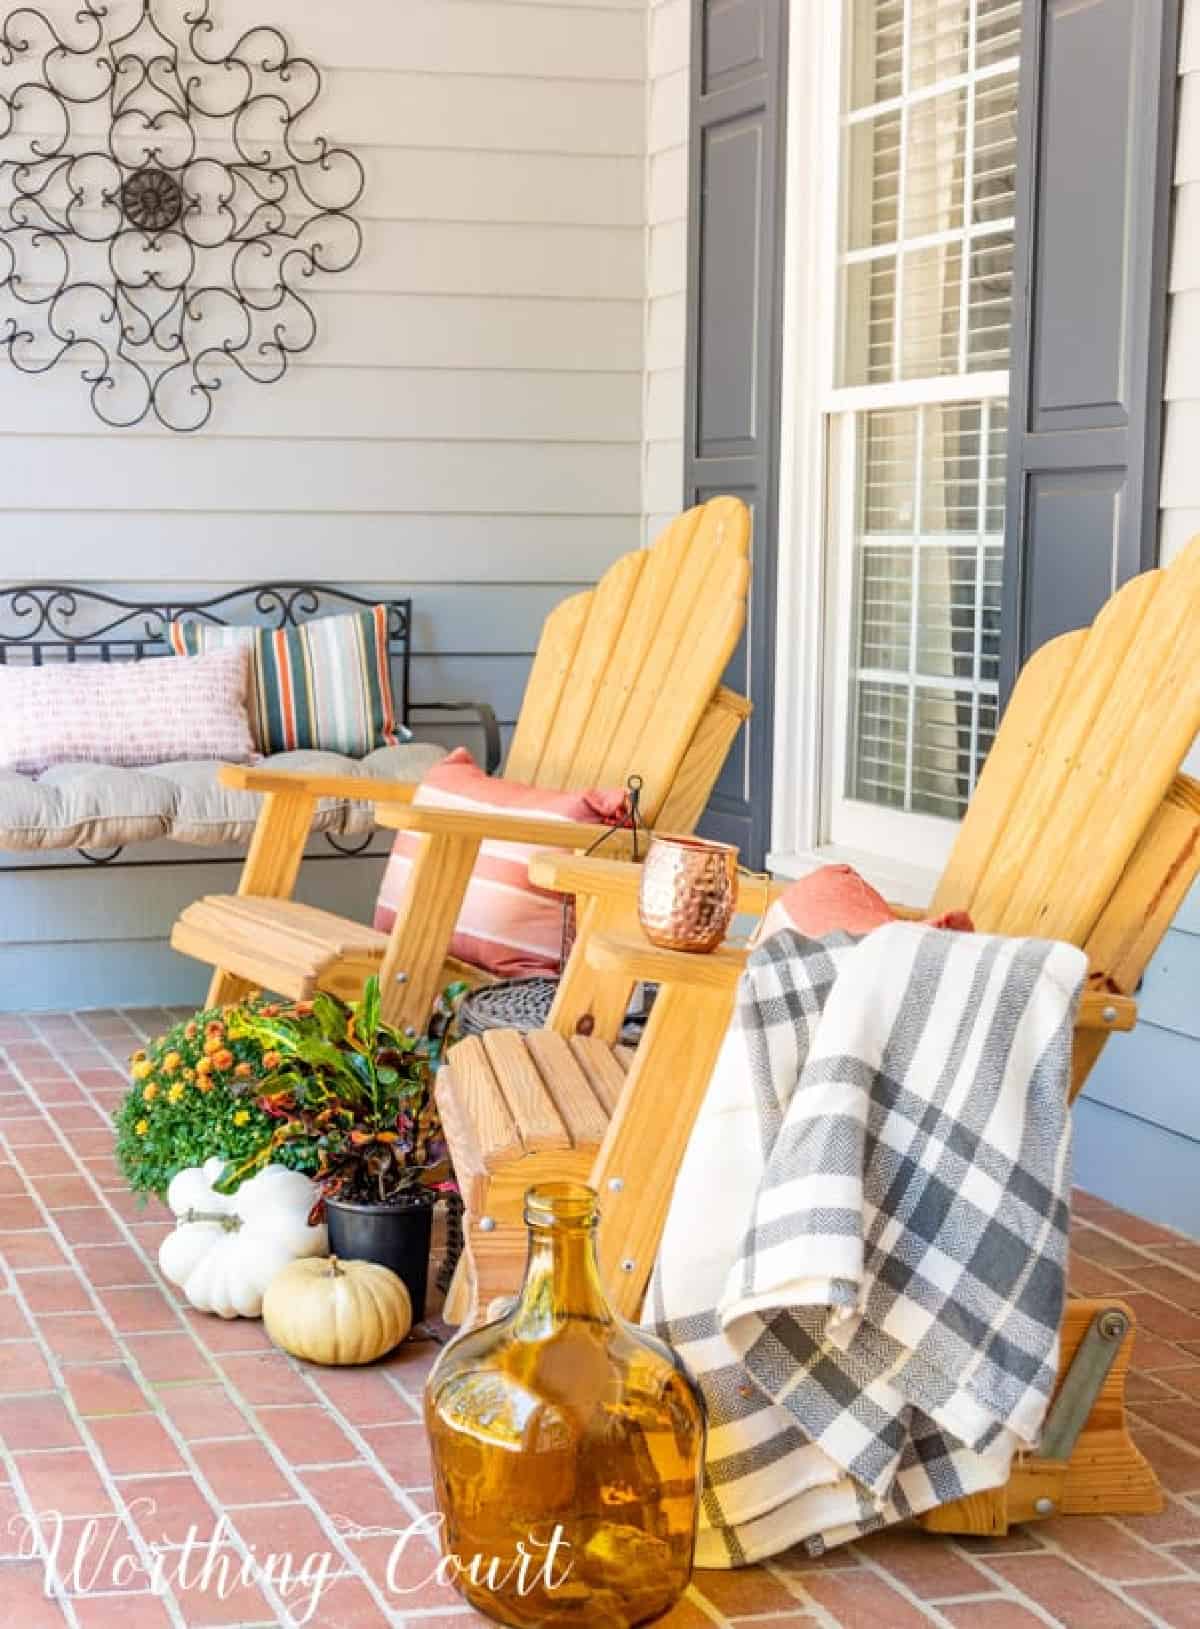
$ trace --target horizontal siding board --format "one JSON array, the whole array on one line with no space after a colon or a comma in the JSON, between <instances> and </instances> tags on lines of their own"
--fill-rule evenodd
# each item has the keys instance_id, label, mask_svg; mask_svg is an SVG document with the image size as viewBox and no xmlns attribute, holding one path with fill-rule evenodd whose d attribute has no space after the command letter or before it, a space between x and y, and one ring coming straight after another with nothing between
<instances>
[{"instance_id":1,"label":"horizontal siding board","mask_svg":"<svg viewBox=\"0 0 1200 1629\"><path fill-rule=\"evenodd\" d=\"M328 101L322 103L321 129L341 144L386 147L439 147L600 155L639 155L643 149L646 113L641 83L459 75L390 74L347 71L328 74Z\"/></svg>"},{"instance_id":2,"label":"horizontal siding board","mask_svg":"<svg viewBox=\"0 0 1200 1629\"><path fill-rule=\"evenodd\" d=\"M1193 0L1184 0L1181 20L1180 39L1179 66L1180 74L1200 72L1200 12L1195 5Z\"/></svg>"},{"instance_id":3,"label":"horizontal siding board","mask_svg":"<svg viewBox=\"0 0 1200 1629\"><path fill-rule=\"evenodd\" d=\"M687 203L686 146L680 145L654 155L649 161L650 169L648 208L650 225L686 220Z\"/></svg>"},{"instance_id":4,"label":"horizontal siding board","mask_svg":"<svg viewBox=\"0 0 1200 1629\"><path fill-rule=\"evenodd\" d=\"M646 343L646 367L653 371L681 366L683 362L686 318L685 299L682 292L656 298L650 301Z\"/></svg>"},{"instance_id":5,"label":"horizontal siding board","mask_svg":"<svg viewBox=\"0 0 1200 1629\"><path fill-rule=\"evenodd\" d=\"M655 5L650 12L649 70L652 77L666 77L686 69L690 54L690 0L666 0L663 4Z\"/></svg>"},{"instance_id":6,"label":"horizontal siding board","mask_svg":"<svg viewBox=\"0 0 1200 1629\"><path fill-rule=\"evenodd\" d=\"M157 582L168 563L180 590L219 581L261 581L277 578L346 581L348 561L360 579L409 586L441 582L473 584L497 580L535 582L549 577L588 585L620 554L638 546L639 520L636 501L625 512L591 516L437 513L353 515L340 512L297 514L275 509L256 515L223 511L203 513L108 511L9 512L4 518L4 569L67 581L101 583L119 578ZM237 502L237 494L224 491L211 494L213 503Z\"/></svg>"},{"instance_id":7,"label":"horizontal siding board","mask_svg":"<svg viewBox=\"0 0 1200 1629\"><path fill-rule=\"evenodd\" d=\"M488 583L465 588L438 585L414 586L414 648L424 656L474 652L528 655L534 650L547 615L567 596L579 591L573 586L538 584L519 585Z\"/></svg>"},{"instance_id":8,"label":"horizontal siding board","mask_svg":"<svg viewBox=\"0 0 1200 1629\"><path fill-rule=\"evenodd\" d=\"M1173 293L1200 287L1200 178L1176 187L1170 272L1170 288Z\"/></svg>"},{"instance_id":9,"label":"horizontal siding board","mask_svg":"<svg viewBox=\"0 0 1200 1629\"><path fill-rule=\"evenodd\" d=\"M682 220L651 228L649 240L649 268L647 292L650 298L682 292L686 287L687 262L687 247L686 226Z\"/></svg>"},{"instance_id":10,"label":"horizontal siding board","mask_svg":"<svg viewBox=\"0 0 1200 1629\"><path fill-rule=\"evenodd\" d=\"M1114 1204L1194 1237L1200 1236L1200 1187L1195 1176L1200 1150L1196 1142L1084 1097L1074 1107L1074 1175L1076 1184Z\"/></svg>"},{"instance_id":11,"label":"horizontal siding board","mask_svg":"<svg viewBox=\"0 0 1200 1629\"><path fill-rule=\"evenodd\" d=\"M173 1003L201 1004L211 971L169 949L169 928L179 910L203 893L230 891L236 884L237 864L106 870L71 868L60 873L41 871L27 877L0 874L0 917L6 924L0 951L0 1012ZM303 866L296 896L310 904L369 921L385 858L323 860ZM181 853L178 845L156 845L157 851Z\"/></svg>"},{"instance_id":12,"label":"horizontal siding board","mask_svg":"<svg viewBox=\"0 0 1200 1629\"><path fill-rule=\"evenodd\" d=\"M1197 391L1197 360L1200 356L1200 288L1182 290L1171 299L1168 330L1167 369L1165 396L1168 403L1195 398ZM1164 502L1170 502L1164 491Z\"/></svg>"},{"instance_id":13,"label":"horizontal siding board","mask_svg":"<svg viewBox=\"0 0 1200 1629\"><path fill-rule=\"evenodd\" d=\"M1177 185L1200 179L1200 72L1193 71L1183 74L1180 80L1177 113L1176 159L1174 177Z\"/></svg>"},{"instance_id":14,"label":"horizontal siding board","mask_svg":"<svg viewBox=\"0 0 1200 1629\"><path fill-rule=\"evenodd\" d=\"M148 508L163 511L204 509L217 493L235 494L241 510L391 512L454 509L464 512L607 513L615 493L635 489L640 461L634 445L523 443L395 443L307 441L299 457L297 442L255 442L190 439L166 461L157 441L129 437L118 462L104 440L82 437L47 440L14 436L4 443L5 471L0 508L29 509L52 492L78 497L87 508ZM65 466L72 472L69 485L61 479Z\"/></svg>"},{"instance_id":15,"label":"horizontal siding board","mask_svg":"<svg viewBox=\"0 0 1200 1629\"><path fill-rule=\"evenodd\" d=\"M73 863L56 869L0 874L0 906L7 945L32 947L60 943L166 939L178 914L201 895L229 893L235 887L242 856L232 851L227 859L217 863L175 864L171 861L205 860L206 851L166 842L145 846L135 857L157 861L153 865L129 866L113 871ZM297 896L320 908L339 909L364 921L370 918L386 858L386 837L380 834L381 855L364 858L331 858L328 846L318 842L303 869Z\"/></svg>"},{"instance_id":16,"label":"horizontal siding board","mask_svg":"<svg viewBox=\"0 0 1200 1629\"><path fill-rule=\"evenodd\" d=\"M649 120L646 141L648 151L651 155L686 144L688 134L687 69L682 68L653 81L649 101Z\"/></svg>"},{"instance_id":17,"label":"horizontal siding board","mask_svg":"<svg viewBox=\"0 0 1200 1629\"><path fill-rule=\"evenodd\" d=\"M533 369L625 372L642 365L643 301L453 298L430 295L341 297L331 293L322 300L323 354L343 365L422 367Z\"/></svg>"},{"instance_id":18,"label":"horizontal siding board","mask_svg":"<svg viewBox=\"0 0 1200 1629\"><path fill-rule=\"evenodd\" d=\"M207 440L216 443L233 438L324 438L332 440L492 441L637 442L639 434L640 372L580 373L527 370L325 368L318 375L303 362L268 389L234 377L222 393ZM101 436L113 441L115 435L93 413L88 393L75 370L62 366L43 376L27 377L5 360L0 362L0 434ZM148 425L133 432L139 439L172 434Z\"/></svg>"},{"instance_id":19,"label":"horizontal siding board","mask_svg":"<svg viewBox=\"0 0 1200 1629\"><path fill-rule=\"evenodd\" d=\"M43 946L33 955L27 948L0 943L0 1012L15 1013L63 1010L65 1004L75 1011L122 1006L136 1008L159 1005L201 1006L211 971L174 954L166 941L129 941L83 942Z\"/></svg>"},{"instance_id":20,"label":"horizontal siding board","mask_svg":"<svg viewBox=\"0 0 1200 1629\"><path fill-rule=\"evenodd\" d=\"M643 236L640 227L537 225L379 221L367 227L364 252L358 264L340 277L315 275L311 287L335 287L377 293L408 292L500 296L641 300Z\"/></svg>"},{"instance_id":21,"label":"horizontal siding board","mask_svg":"<svg viewBox=\"0 0 1200 1629\"><path fill-rule=\"evenodd\" d=\"M306 117L299 134L305 137L324 136L333 146L390 148L423 147L594 155L641 155L644 150L645 100L641 78L608 82L603 79L368 71L364 70L329 70L320 102ZM75 126L79 133L103 136L106 130L104 106L99 103L80 108ZM259 124L257 134L268 142L277 136L277 127Z\"/></svg>"},{"instance_id":22,"label":"horizontal siding board","mask_svg":"<svg viewBox=\"0 0 1200 1629\"><path fill-rule=\"evenodd\" d=\"M609 78L640 80L645 48L645 24L639 10L610 7L583 8L559 4L515 5L486 0L403 0L403 4L378 5L376 0L340 0L337 6L306 6L280 25L294 55L313 58L324 70L352 68L444 75L504 74L558 78ZM224 0L215 11L217 25L203 51L208 57L227 52L243 32L263 24L263 8L258 0Z\"/></svg>"},{"instance_id":23,"label":"horizontal siding board","mask_svg":"<svg viewBox=\"0 0 1200 1629\"><path fill-rule=\"evenodd\" d=\"M501 298L424 294L348 294L334 287L321 294L317 311L319 328L317 346L303 359L310 368L340 367L427 368L626 372L642 367L642 300ZM252 380L240 388L254 390ZM318 381L308 387L319 393Z\"/></svg>"},{"instance_id":24,"label":"horizontal siding board","mask_svg":"<svg viewBox=\"0 0 1200 1629\"><path fill-rule=\"evenodd\" d=\"M685 375L683 366L657 369L648 376L645 424L644 434L647 441L663 440L680 442L683 422Z\"/></svg>"},{"instance_id":25,"label":"horizontal siding board","mask_svg":"<svg viewBox=\"0 0 1200 1629\"><path fill-rule=\"evenodd\" d=\"M419 705L421 700L482 700L491 705L499 720L509 725L517 719L524 694L532 655L482 654L459 657L415 654L412 666L412 690L414 705ZM429 731L423 729L421 733L433 739Z\"/></svg>"},{"instance_id":26,"label":"horizontal siding board","mask_svg":"<svg viewBox=\"0 0 1200 1629\"><path fill-rule=\"evenodd\" d=\"M290 286L305 299L331 294L349 295L432 294L640 301L643 289L643 230L630 226L363 219L361 254L342 271L315 270L309 277L296 268L289 276ZM254 256L241 262L238 282L249 295L278 288L281 268L278 257ZM92 243L72 253L72 279L81 283L104 284L109 252L106 244ZM23 272L22 303L6 293L1 309L23 325L30 324L29 301L50 299L56 288ZM345 244L347 260L353 250L349 229L340 237L336 229L329 233L328 255L335 259L338 245ZM200 275L226 276L226 260L220 255L201 262ZM83 224L86 230L102 231L99 217ZM303 223L293 220L291 228L298 231Z\"/></svg>"},{"instance_id":27,"label":"horizontal siding board","mask_svg":"<svg viewBox=\"0 0 1200 1629\"><path fill-rule=\"evenodd\" d=\"M1163 448L1162 505L1169 510L1200 511L1200 471L1196 467L1196 436L1200 428L1200 399L1170 401L1166 412Z\"/></svg>"},{"instance_id":28,"label":"horizontal siding board","mask_svg":"<svg viewBox=\"0 0 1200 1629\"><path fill-rule=\"evenodd\" d=\"M1175 926L1165 937L1148 972L1138 997L1141 1016L1149 1023L1193 1040L1200 1040L1200 935L1181 926L1177 917ZM1196 1108L1200 1115L1200 1094L1196 1095ZM1196 1065L1200 1069L1200 1053Z\"/></svg>"},{"instance_id":29,"label":"horizontal siding board","mask_svg":"<svg viewBox=\"0 0 1200 1629\"><path fill-rule=\"evenodd\" d=\"M1195 1077L1198 1054L1194 1037L1146 1022L1130 1037L1114 1038L1107 1047L1086 1088L1088 1098L1200 1141L1200 1094L1181 1089L1182 1083Z\"/></svg>"},{"instance_id":30,"label":"horizontal siding board","mask_svg":"<svg viewBox=\"0 0 1200 1629\"><path fill-rule=\"evenodd\" d=\"M677 510L682 502L684 479L683 442L679 441L652 442L647 447L645 465L645 500L649 512L669 512L673 505Z\"/></svg>"},{"instance_id":31,"label":"horizontal siding board","mask_svg":"<svg viewBox=\"0 0 1200 1629\"><path fill-rule=\"evenodd\" d=\"M364 219L492 222L637 227L642 225L642 161L636 156L581 157L556 153L468 151L424 147L367 149L360 155L366 171L367 189L360 212Z\"/></svg>"}]
</instances>

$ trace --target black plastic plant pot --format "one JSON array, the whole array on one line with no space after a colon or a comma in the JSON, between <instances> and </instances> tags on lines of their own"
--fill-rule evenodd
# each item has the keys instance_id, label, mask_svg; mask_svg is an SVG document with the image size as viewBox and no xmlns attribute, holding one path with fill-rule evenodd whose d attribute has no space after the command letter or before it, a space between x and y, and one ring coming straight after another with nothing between
<instances>
[{"instance_id":1,"label":"black plastic plant pot","mask_svg":"<svg viewBox=\"0 0 1200 1629\"><path fill-rule=\"evenodd\" d=\"M389 1204L354 1203L335 1198L325 1200L331 1254L346 1260L366 1260L389 1268L403 1280L411 1299L413 1324L423 1321L425 1313L434 1206L429 1196L406 1197Z\"/></svg>"}]
</instances>

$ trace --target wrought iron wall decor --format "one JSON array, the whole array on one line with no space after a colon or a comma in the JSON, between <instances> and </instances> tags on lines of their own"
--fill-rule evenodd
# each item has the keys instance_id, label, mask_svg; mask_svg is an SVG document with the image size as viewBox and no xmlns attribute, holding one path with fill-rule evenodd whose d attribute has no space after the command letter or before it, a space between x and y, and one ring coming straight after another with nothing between
<instances>
[{"instance_id":1,"label":"wrought iron wall decor","mask_svg":"<svg viewBox=\"0 0 1200 1629\"><path fill-rule=\"evenodd\" d=\"M61 362L78 362L96 414L110 426L127 428L151 417L172 431L196 431L212 417L214 395L233 368L259 383L275 383L318 336L311 291L297 292L306 279L347 270L362 252L362 229L352 215L366 184L359 158L312 131L310 116L322 92L322 74L310 59L294 56L278 28L257 26L222 47L210 0L63 0L71 19L58 27L44 11L22 6L8 12L0 31L0 342L23 373L45 373Z\"/></svg>"}]
</instances>

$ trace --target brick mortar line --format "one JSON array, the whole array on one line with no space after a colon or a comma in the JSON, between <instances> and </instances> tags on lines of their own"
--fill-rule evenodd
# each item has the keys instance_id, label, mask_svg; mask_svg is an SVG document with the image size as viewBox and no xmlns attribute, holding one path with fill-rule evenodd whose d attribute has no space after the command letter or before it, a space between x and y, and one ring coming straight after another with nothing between
<instances>
[{"instance_id":1,"label":"brick mortar line","mask_svg":"<svg viewBox=\"0 0 1200 1629\"><path fill-rule=\"evenodd\" d=\"M77 1274L93 1302L95 1312L112 1337L150 1405L150 1410L166 1430L206 1501L219 1517L223 1512L214 1490L192 1454L190 1444L164 1409L128 1345L91 1283L81 1274ZM266 1447L279 1468L299 1494L296 1503L306 1506L317 1519L323 1533L330 1537L328 1524L323 1520L321 1512L288 1463L258 1428L242 1397L223 1370L217 1370L219 1381L247 1423L251 1435ZM155 1268L150 1266L145 1252L125 1221L106 1200L92 1172L84 1170L85 1178L100 1197L101 1206L110 1213L126 1237L127 1246L133 1250L151 1273L150 1284L159 1291L176 1316L178 1327L206 1357L211 1356L194 1330L180 1314ZM292 1625L295 1620L272 1584L262 1576L260 1564L236 1530L229 1534L231 1544L242 1560L255 1562L255 1580L264 1591L267 1602L275 1613L277 1624ZM377 1595L373 1582L358 1567L354 1557L347 1554L336 1533L333 1537L334 1549L349 1566L336 1577L350 1576L361 1579L373 1595ZM112 1492L114 1482L90 1432L86 1431L85 1439L102 1479ZM47 1216L51 1227L70 1258L73 1249L62 1236L44 1200L32 1189L32 1197ZM62 1131L39 1107L42 1117L49 1125L55 1139L78 1164L82 1162L64 1138ZM62 1374L60 1364L34 1324L34 1336L52 1361L51 1372ZM10 1159L17 1166L28 1186L29 1178L24 1166L15 1156L13 1147L4 1135L3 1140ZM82 1421L69 1392L62 1381L66 1405L72 1416ZM385 1616L391 1617L389 1608L384 1604ZM175 1620L183 1628L182 1615ZM25 1302L26 1317L32 1314ZM105 1288L119 1288L123 1286L101 1286Z\"/></svg>"},{"instance_id":2,"label":"brick mortar line","mask_svg":"<svg viewBox=\"0 0 1200 1629\"><path fill-rule=\"evenodd\" d=\"M349 1563L348 1575L360 1581L380 1606L388 1622L397 1623L398 1611L358 1561L341 1532L336 1529L314 1496L300 1480L296 1470L258 1424L253 1405L249 1405L231 1378L217 1365L219 1382L234 1402L254 1437L263 1446L299 1496L297 1501L308 1509L343 1560ZM413 1520L421 1520L425 1513L393 1479L361 1434L319 1390L311 1374L301 1369L289 1355L280 1353L282 1360L303 1379L310 1392L350 1438L369 1467L376 1472ZM181 1316L158 1271L156 1262L152 1263L140 1242L133 1234L132 1227L105 1199L93 1173L86 1171L86 1179L100 1196L103 1207L110 1212L127 1242L150 1272L151 1282L175 1312L180 1327L206 1359L213 1357L191 1324ZM144 1393L148 1393L148 1385L108 1312L88 1283L88 1291L97 1302L99 1314L133 1368ZM214 1494L195 1462L189 1446L178 1432L173 1421L167 1415L168 1431L183 1449L182 1456L204 1488L206 1499L217 1508ZM80 1159L65 1141L61 1129L43 1112L57 1140L78 1163ZM80 1086L111 1130L111 1120L106 1111L95 1103L90 1090L80 1082ZM458 1611L465 1611L467 1607L456 1600L453 1604ZM284 1610L284 1620L291 1622L290 1614Z\"/></svg>"},{"instance_id":3,"label":"brick mortar line","mask_svg":"<svg viewBox=\"0 0 1200 1629\"><path fill-rule=\"evenodd\" d=\"M1128 1594L1128 1586L1100 1577L1075 1559L1050 1535L1039 1535L1044 1549L1032 1554L1050 1554L1065 1563L1137 1613L1157 1629L1172 1628L1149 1607ZM1015 1598L1042 1617L1046 1622L1057 1625L1062 1621L1054 1617L1010 1580L1000 1574L1000 1588L1015 1592ZM987 1562L974 1557L989 1575L996 1576ZM1188 1574L1171 1576L1173 1582L1190 1582ZM1159 1583L1163 1579L1150 1579L1146 1583ZM1102 1520L1107 1518L1098 1517L1093 1519ZM956 1544L954 1549L962 1551Z\"/></svg>"},{"instance_id":4,"label":"brick mortar line","mask_svg":"<svg viewBox=\"0 0 1200 1629\"><path fill-rule=\"evenodd\" d=\"M60 1363L39 1330L23 1292L20 1297L27 1317L33 1322L34 1334L53 1374L57 1372L59 1382L54 1394L60 1397L80 1432L99 1477L114 1499L118 1517L132 1536L143 1562L152 1552L125 1505L125 1501L84 1416L80 1413L67 1386ZM223 1511L209 1482L193 1457L189 1444L160 1404L119 1330L86 1279L82 1280L95 1301L97 1315L107 1327L150 1408L149 1412L164 1426L203 1497L219 1519ZM259 1564L237 1531L228 1533L228 1540L243 1562L255 1561L255 1581L264 1591L266 1600L276 1615L277 1624L294 1622L272 1584L260 1576ZM176 1600L174 1589L159 1596L179 1629L186 1629L182 1608ZM39 1196L36 1200L48 1217L48 1225L57 1232L51 1213ZM24 1171L13 1157L14 1150L5 1137L3 1141L11 1161ZM180 1473L160 1473L159 1480L183 1479ZM170 1551L183 1546L163 1546ZM267 1621L256 1618L255 1625ZM15 1282L19 1275L10 1273ZM72 1622L79 1622L72 1612Z\"/></svg>"},{"instance_id":5,"label":"brick mortar line","mask_svg":"<svg viewBox=\"0 0 1200 1629\"><path fill-rule=\"evenodd\" d=\"M113 1512L148 1572L152 1553L147 1542L134 1522L111 1472L99 1451L87 1420L80 1412L65 1382L61 1365L39 1329L17 1275L5 1266L11 1292L18 1300L50 1373L58 1378L56 1391L79 1434L92 1465L113 1502ZM31 1532L41 1533L41 1527L14 1453L5 1443L0 1442L0 1452ZM80 1629L72 1599L55 1573L52 1598L60 1605L72 1629ZM186 1629L181 1611L169 1593L159 1597L165 1604L170 1620L181 1629ZM13 1150L4 1137L3 1144L12 1162Z\"/></svg>"}]
</instances>

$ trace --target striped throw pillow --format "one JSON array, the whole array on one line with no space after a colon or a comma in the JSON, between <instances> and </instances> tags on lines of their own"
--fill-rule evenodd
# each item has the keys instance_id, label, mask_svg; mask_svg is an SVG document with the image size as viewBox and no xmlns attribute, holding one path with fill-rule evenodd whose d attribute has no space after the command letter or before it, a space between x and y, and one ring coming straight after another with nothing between
<instances>
[{"instance_id":1,"label":"striped throw pillow","mask_svg":"<svg viewBox=\"0 0 1200 1629\"><path fill-rule=\"evenodd\" d=\"M488 840L482 844L451 945L451 954L462 961L504 978L557 973L560 969L564 925L563 896L534 886L528 878L528 862L539 846ZM555 791L489 776L475 764L468 750L459 748L426 774L414 799L416 805L457 811L505 813L552 820L616 824L626 815L625 791ZM390 932L404 897L419 839L402 831L397 836L380 889L373 923L379 931Z\"/></svg>"},{"instance_id":2,"label":"striped throw pillow","mask_svg":"<svg viewBox=\"0 0 1200 1629\"><path fill-rule=\"evenodd\" d=\"M380 747L400 745L412 735L396 718L390 675L388 644L388 607L381 604L365 612L314 619L298 627L274 630L210 625L192 620L172 622L168 635L175 654L187 656L229 647L247 647L252 653L250 715L259 749L267 754L298 750L325 750L360 759Z\"/></svg>"}]
</instances>

